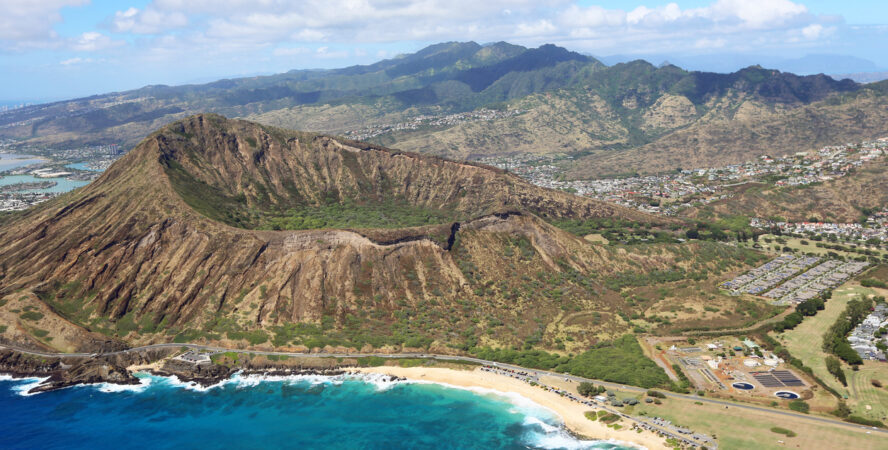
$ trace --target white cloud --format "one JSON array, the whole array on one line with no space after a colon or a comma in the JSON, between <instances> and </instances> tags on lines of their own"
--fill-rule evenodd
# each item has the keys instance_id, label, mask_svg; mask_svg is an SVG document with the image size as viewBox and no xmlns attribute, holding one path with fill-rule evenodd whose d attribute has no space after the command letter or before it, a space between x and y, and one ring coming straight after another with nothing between
<instances>
[{"instance_id":1,"label":"white cloud","mask_svg":"<svg viewBox=\"0 0 888 450\"><path fill-rule=\"evenodd\" d=\"M559 15L559 20L561 24L570 27L616 27L625 25L627 13L621 10L608 10L595 5L584 8L575 5L571 5Z\"/></svg>"},{"instance_id":2,"label":"white cloud","mask_svg":"<svg viewBox=\"0 0 888 450\"><path fill-rule=\"evenodd\" d=\"M311 50L305 47L286 47L284 48L275 48L272 52L274 56L288 56L303 55L311 52Z\"/></svg>"},{"instance_id":3,"label":"white cloud","mask_svg":"<svg viewBox=\"0 0 888 450\"><path fill-rule=\"evenodd\" d=\"M154 0L143 7L119 10L105 22L110 33L142 34L128 45L142 57L154 60L202 59L213 62L290 56L300 55L300 59L365 58L396 42L401 52L404 42L418 45L449 40L486 42L503 40L526 45L556 43L575 50L603 54L662 51L706 52L713 49L748 50L759 48L814 45L830 33L841 19L833 16L814 17L799 0L716 0L697 8L682 8L680 0L672 3L643 5L628 9L582 6L574 0L417 0ZM115 45L97 35L95 42L77 42L77 49L98 49ZM340 49L352 49L357 42L366 53ZM391 55L383 51L378 57Z\"/></svg>"},{"instance_id":4,"label":"white cloud","mask_svg":"<svg viewBox=\"0 0 888 450\"><path fill-rule=\"evenodd\" d=\"M541 20L528 24L522 23L517 25L514 36L527 37L544 36L549 35L556 31L556 27L548 20Z\"/></svg>"},{"instance_id":5,"label":"white cloud","mask_svg":"<svg viewBox=\"0 0 888 450\"><path fill-rule=\"evenodd\" d=\"M168 30L185 27L188 23L187 15L180 11L162 11L152 7L141 10L131 7L124 11L117 11L111 22L111 29L116 32L120 32L140 34L157 34Z\"/></svg>"},{"instance_id":6,"label":"white cloud","mask_svg":"<svg viewBox=\"0 0 888 450\"><path fill-rule=\"evenodd\" d=\"M694 48L699 49L711 49L722 48L726 46L727 42L725 39L719 38L701 38L694 42Z\"/></svg>"},{"instance_id":7,"label":"white cloud","mask_svg":"<svg viewBox=\"0 0 888 450\"><path fill-rule=\"evenodd\" d=\"M90 52L108 49L109 48L123 45L123 41L115 41L110 37L98 32L91 31L83 33L71 43L70 47L76 51L90 51Z\"/></svg>"},{"instance_id":8,"label":"white cloud","mask_svg":"<svg viewBox=\"0 0 888 450\"><path fill-rule=\"evenodd\" d=\"M291 40L301 42L313 42L322 41L326 39L326 34L320 31L312 29L304 29L292 34L290 37Z\"/></svg>"},{"instance_id":9,"label":"white cloud","mask_svg":"<svg viewBox=\"0 0 888 450\"><path fill-rule=\"evenodd\" d=\"M754 28L761 28L786 24L808 13L807 8L803 5L787 0L719 0L709 7L699 10L701 16L717 20L740 20L744 25Z\"/></svg>"},{"instance_id":10,"label":"white cloud","mask_svg":"<svg viewBox=\"0 0 888 450\"><path fill-rule=\"evenodd\" d=\"M345 50L332 50L332 52L328 46L323 46L316 49L315 54L316 58L327 59L341 59L349 57L350 55L349 51Z\"/></svg>"},{"instance_id":11,"label":"white cloud","mask_svg":"<svg viewBox=\"0 0 888 450\"><path fill-rule=\"evenodd\" d=\"M49 46L59 37L52 27L62 21L61 8L68 6L78 6L86 4L88 0L0 0L0 45L10 47Z\"/></svg>"},{"instance_id":12,"label":"white cloud","mask_svg":"<svg viewBox=\"0 0 888 450\"><path fill-rule=\"evenodd\" d=\"M93 62L94 60L90 58L73 57L59 62L60 65L66 66L75 65Z\"/></svg>"},{"instance_id":13,"label":"white cloud","mask_svg":"<svg viewBox=\"0 0 888 450\"><path fill-rule=\"evenodd\" d=\"M824 31L824 27L819 24L812 24L805 27L801 31L802 35L806 38L811 40L816 39L821 36Z\"/></svg>"}]
</instances>

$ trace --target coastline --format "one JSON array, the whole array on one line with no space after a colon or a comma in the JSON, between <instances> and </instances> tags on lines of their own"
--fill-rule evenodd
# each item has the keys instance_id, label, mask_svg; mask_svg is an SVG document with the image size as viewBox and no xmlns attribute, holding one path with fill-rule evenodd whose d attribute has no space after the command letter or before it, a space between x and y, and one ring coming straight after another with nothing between
<instances>
[{"instance_id":1,"label":"coastline","mask_svg":"<svg viewBox=\"0 0 888 450\"><path fill-rule=\"evenodd\" d=\"M625 425L620 431L607 427L604 423L587 419L583 413L596 409L572 401L556 394L528 384L522 381L491 372L486 372L479 369L469 370L457 370L442 368L381 366L375 367L351 369L355 372L381 374L416 381L435 383L465 388L481 388L500 392L517 394L555 413L571 433L584 439L617 441L650 450L671 448L665 445L665 439L646 429L640 433Z\"/></svg>"},{"instance_id":2,"label":"coastline","mask_svg":"<svg viewBox=\"0 0 888 450\"><path fill-rule=\"evenodd\" d=\"M192 384L202 390L229 380L234 376L287 377L297 375L335 376L353 374L369 375L373 374L394 378L390 381L406 380L439 384L452 387L519 397L519 401L526 400L558 416L566 431L579 438L614 443L648 449L666 449L666 439L653 431L633 429L633 422L623 418L619 427L609 427L604 423L587 419L584 413L601 409L586 405L516 378L478 368L466 370L437 367L406 367L394 366L360 367L337 364L327 367L299 361L288 367L276 361L256 361L244 367L230 367L222 365L198 365L170 358L168 351L163 354L136 354L114 361L89 359L65 365L59 360L34 365L32 361L20 361L11 354L1 355L0 371L13 378L41 378L42 380L29 387L28 394L51 391L77 385L103 384L124 385L141 385L142 380L132 375L139 372L165 377L173 376L182 383Z\"/></svg>"}]
</instances>

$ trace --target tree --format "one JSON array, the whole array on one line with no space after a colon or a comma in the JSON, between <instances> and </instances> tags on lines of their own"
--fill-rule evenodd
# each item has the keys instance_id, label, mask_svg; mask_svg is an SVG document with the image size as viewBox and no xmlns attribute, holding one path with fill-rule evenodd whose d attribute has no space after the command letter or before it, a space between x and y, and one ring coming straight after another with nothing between
<instances>
[{"instance_id":1,"label":"tree","mask_svg":"<svg viewBox=\"0 0 888 450\"><path fill-rule=\"evenodd\" d=\"M852 412L845 402L840 400L836 410L832 411L832 414L837 416L841 418L846 418L850 416Z\"/></svg>"},{"instance_id":2,"label":"tree","mask_svg":"<svg viewBox=\"0 0 888 450\"><path fill-rule=\"evenodd\" d=\"M577 388L578 393L583 396L588 397L594 396L598 392L596 388L593 383L587 382L581 382Z\"/></svg>"},{"instance_id":3,"label":"tree","mask_svg":"<svg viewBox=\"0 0 888 450\"><path fill-rule=\"evenodd\" d=\"M802 400L793 400L788 405L790 409L799 412L808 414L810 408L809 404Z\"/></svg>"},{"instance_id":4,"label":"tree","mask_svg":"<svg viewBox=\"0 0 888 450\"><path fill-rule=\"evenodd\" d=\"M842 370L840 361L836 357L832 356L827 356L825 361L828 372L829 372L837 378L837 380L841 382L843 386L847 386L847 382L846 377L843 370Z\"/></svg>"}]
</instances>

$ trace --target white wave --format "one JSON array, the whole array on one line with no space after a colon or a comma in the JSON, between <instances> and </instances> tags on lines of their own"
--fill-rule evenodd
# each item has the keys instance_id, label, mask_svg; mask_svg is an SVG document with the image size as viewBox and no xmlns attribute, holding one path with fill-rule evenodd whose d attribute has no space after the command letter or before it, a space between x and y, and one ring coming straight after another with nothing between
<instances>
[{"instance_id":1,"label":"white wave","mask_svg":"<svg viewBox=\"0 0 888 450\"><path fill-rule=\"evenodd\" d=\"M91 386L96 387L101 392L105 393L128 392L141 392L148 388L152 383L152 379L149 377L139 377L139 384L129 384L99 383Z\"/></svg>"},{"instance_id":2,"label":"white wave","mask_svg":"<svg viewBox=\"0 0 888 450\"><path fill-rule=\"evenodd\" d=\"M198 392L206 392L213 389L227 385L234 385L237 389L254 387L262 383L271 382L276 382L292 384L303 383L308 383L312 385L323 384L339 385L350 377L341 375L336 376L314 375L274 375L254 374L244 375L240 372L236 372L231 376L216 383L208 386L204 386L194 381L184 381L175 375L166 376L150 375L144 377L157 381L157 383L172 387L176 387Z\"/></svg>"},{"instance_id":3,"label":"white wave","mask_svg":"<svg viewBox=\"0 0 888 450\"><path fill-rule=\"evenodd\" d=\"M471 386L460 386L441 382L421 380L410 381L417 384L431 384L440 385L448 388L468 391L480 395L506 401L516 408L509 411L511 412L551 421L560 421L560 417L555 411L537 403L530 399L516 392L502 391L490 388Z\"/></svg>"},{"instance_id":4,"label":"white wave","mask_svg":"<svg viewBox=\"0 0 888 450\"><path fill-rule=\"evenodd\" d=\"M21 382L10 389L22 396L29 396L38 394L36 393L29 393L28 391L38 386L50 378L48 377L42 378L25 378L12 380Z\"/></svg>"},{"instance_id":5,"label":"white wave","mask_svg":"<svg viewBox=\"0 0 888 450\"><path fill-rule=\"evenodd\" d=\"M618 445L622 447L629 446L642 449L645 448L612 439L608 440L586 440L580 439L572 435L560 426L555 426L533 416L527 416L524 421L524 425L532 429L525 437L529 444L536 448L551 449L562 449L573 450L601 448L602 446L607 444Z\"/></svg>"},{"instance_id":6,"label":"white wave","mask_svg":"<svg viewBox=\"0 0 888 450\"><path fill-rule=\"evenodd\" d=\"M378 392L386 391L399 384L405 384L414 383L412 380L396 379L388 375L376 373L364 373L360 374L354 374L348 375L349 379L361 381L365 383L374 385Z\"/></svg>"},{"instance_id":7,"label":"white wave","mask_svg":"<svg viewBox=\"0 0 888 450\"><path fill-rule=\"evenodd\" d=\"M161 384L172 387L176 387L198 392L206 392L217 387L219 387L232 382L231 378L223 380L215 384L207 386L203 386L195 381L184 381L175 375L167 376L163 376L151 375L151 378L157 380Z\"/></svg>"},{"instance_id":8,"label":"white wave","mask_svg":"<svg viewBox=\"0 0 888 450\"><path fill-rule=\"evenodd\" d=\"M559 427L551 425L536 417L532 416L526 416L524 421L524 425L529 426L537 426L541 428L545 433L553 433L559 431Z\"/></svg>"}]
</instances>

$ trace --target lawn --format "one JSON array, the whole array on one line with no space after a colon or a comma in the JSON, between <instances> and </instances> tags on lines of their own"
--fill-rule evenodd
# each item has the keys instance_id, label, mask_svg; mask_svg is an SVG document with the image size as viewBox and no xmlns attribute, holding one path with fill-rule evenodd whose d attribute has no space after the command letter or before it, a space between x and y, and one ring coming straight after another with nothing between
<instances>
[{"instance_id":1,"label":"lawn","mask_svg":"<svg viewBox=\"0 0 888 450\"><path fill-rule=\"evenodd\" d=\"M650 417L662 417L670 420L675 424L717 437L720 449L774 449L778 448L833 449L853 448L858 450L884 448L885 439L883 435L866 434L866 430L853 426L823 424L800 418L789 417L766 412L753 411L704 403L697 404L691 400L669 398L663 401L663 405L638 405L636 411ZM776 434L770 430L775 426L789 430L797 434L794 438ZM786 444L778 444L782 440Z\"/></svg>"},{"instance_id":2,"label":"lawn","mask_svg":"<svg viewBox=\"0 0 888 450\"><path fill-rule=\"evenodd\" d=\"M870 419L880 420L888 423L888 387L876 388L870 380L879 380L883 386L888 386L888 364L874 361L866 361L857 372L846 368L846 375L849 385L848 389L851 393L851 398L855 400L855 404L851 406L857 415ZM872 409L865 409L868 404Z\"/></svg>"},{"instance_id":3,"label":"lawn","mask_svg":"<svg viewBox=\"0 0 888 450\"><path fill-rule=\"evenodd\" d=\"M822 349L822 333L831 326L845 309L848 301L860 295L870 295L876 293L873 289L861 287L857 281L850 281L833 291L832 299L826 302L825 309L812 317L806 317L804 321L794 329L776 335L777 340L781 342L793 356L802 360L805 365L812 368L815 375L841 394L849 396L848 404L857 415L864 413L864 407L848 388L844 387L826 369L825 359L827 355ZM853 373L849 366L842 364L848 378ZM869 390L864 386L857 389L862 392ZM888 375L882 378L888 379Z\"/></svg>"}]
</instances>

